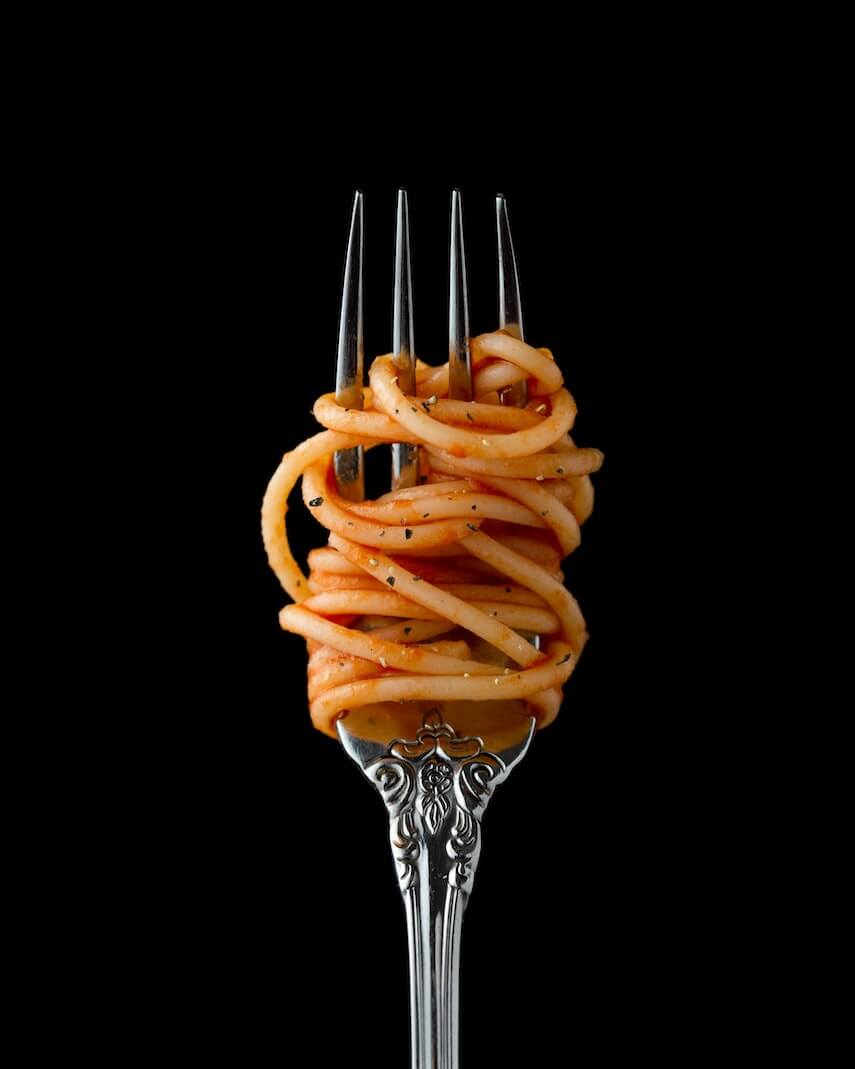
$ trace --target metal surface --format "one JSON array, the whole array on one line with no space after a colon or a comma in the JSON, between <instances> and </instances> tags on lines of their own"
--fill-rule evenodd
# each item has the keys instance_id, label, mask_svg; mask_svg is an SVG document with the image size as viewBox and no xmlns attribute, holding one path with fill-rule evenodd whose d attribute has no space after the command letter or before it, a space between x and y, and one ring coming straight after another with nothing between
<instances>
[{"instance_id":1,"label":"metal surface","mask_svg":"<svg viewBox=\"0 0 855 1069\"><path fill-rule=\"evenodd\" d=\"M336 371L336 401L342 407L361 410L363 406L363 376L364 354L363 327L363 193L356 191L354 198L343 280L338 340ZM352 501L362 501L364 497L364 461L363 446L352 448L334 454L334 468L339 494Z\"/></svg>"},{"instance_id":2,"label":"metal surface","mask_svg":"<svg viewBox=\"0 0 855 1069\"><path fill-rule=\"evenodd\" d=\"M390 840L406 914L410 964L411 1033L411 1069L459 1069L459 975L462 922L481 852L481 821L492 793L526 754L536 725L532 717L522 742L497 754L485 750L481 737L460 737L436 709L428 711L415 740L394 740L388 747L353 736L342 719L336 725L343 747L379 792L389 812Z\"/></svg>"},{"instance_id":3,"label":"metal surface","mask_svg":"<svg viewBox=\"0 0 855 1069\"><path fill-rule=\"evenodd\" d=\"M519 283L518 271L509 222L507 200L501 193L496 198L496 213L499 289L499 321L500 329L517 338L524 341L524 335ZM500 400L503 405L518 407L524 407L528 399L526 380L505 387L499 392Z\"/></svg>"},{"instance_id":4,"label":"metal surface","mask_svg":"<svg viewBox=\"0 0 855 1069\"><path fill-rule=\"evenodd\" d=\"M359 738L340 720L336 727L344 748L378 790L389 811L390 837L405 908L409 942L412 1069L459 1069L459 978L462 919L472 888L481 848L481 820L493 791L527 752L536 724L532 717L521 724L525 736L518 744L498 753L487 751L481 737L460 737L435 708L427 713L415 740L395 740L387 746ZM344 407L363 408L362 252L363 240L362 193L355 195L343 285L335 397ZM459 400L472 400L467 279L460 191L453 191L451 205L449 313L449 397ZM415 357L407 195L398 191L393 318L393 348L399 384L404 393L415 395ZM522 339L523 333L517 271L504 197L497 197L500 320L502 328ZM365 492L362 448L336 453L335 470L340 492L352 500L362 500ZM418 450L399 442L393 446L393 488L402 488L418 482ZM526 404L525 382L503 390L503 404ZM538 649L540 636L523 633Z\"/></svg>"},{"instance_id":5,"label":"metal surface","mask_svg":"<svg viewBox=\"0 0 855 1069\"><path fill-rule=\"evenodd\" d=\"M416 389L414 336L408 202L406 191L401 188L398 192L397 205L394 274L393 316L393 354L398 377L398 385L405 395L415 395ZM392 490L414 486L418 483L418 447L407 443L394 443L392 447Z\"/></svg>"},{"instance_id":6,"label":"metal surface","mask_svg":"<svg viewBox=\"0 0 855 1069\"><path fill-rule=\"evenodd\" d=\"M449 398L460 400L472 400L471 358L469 348L469 328L468 289L464 240L462 198L459 190L453 190L451 204L449 308Z\"/></svg>"},{"instance_id":7,"label":"metal surface","mask_svg":"<svg viewBox=\"0 0 855 1069\"><path fill-rule=\"evenodd\" d=\"M498 263L499 313L500 329L520 340L524 340L524 333L517 263L510 228L507 200L501 193L496 198L497 247ZM524 408L528 399L527 382L523 380L501 390L499 395L502 405ZM521 631L520 634L534 645L536 649L540 649L540 636L527 631Z\"/></svg>"}]
</instances>

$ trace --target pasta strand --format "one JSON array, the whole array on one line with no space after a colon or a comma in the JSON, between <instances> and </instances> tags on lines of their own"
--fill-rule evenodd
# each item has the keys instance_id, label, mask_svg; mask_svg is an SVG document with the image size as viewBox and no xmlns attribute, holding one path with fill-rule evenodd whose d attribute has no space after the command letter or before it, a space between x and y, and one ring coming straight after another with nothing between
<instances>
[{"instance_id":1,"label":"pasta strand","mask_svg":"<svg viewBox=\"0 0 855 1069\"><path fill-rule=\"evenodd\" d=\"M309 649L309 709L316 728L334 737L336 719L360 707L411 702L523 702L542 728L557 716L566 683L588 638L578 603L564 586L561 560L580 545L580 528L594 507L590 475L600 468L604 456L598 449L578 448L570 437L577 409L550 350L536 348L498 331L471 341L475 399L470 402L447 399L448 368L418 364L414 397L400 391L392 356L377 357L371 367L362 411L339 407L332 393L320 397L312 410L324 429L284 456L267 488L262 507L262 534L270 565L293 603L280 611L281 628L304 637ZM338 494L331 461L336 450L403 441L420 446L421 483L358 504ZM286 523L289 495L301 478L304 505L328 532L327 546L310 552L308 576L295 561L288 542ZM497 390L517 381L526 381L530 400L524 410L499 405ZM527 638L532 632L541 635L540 651Z\"/></svg>"}]
</instances>

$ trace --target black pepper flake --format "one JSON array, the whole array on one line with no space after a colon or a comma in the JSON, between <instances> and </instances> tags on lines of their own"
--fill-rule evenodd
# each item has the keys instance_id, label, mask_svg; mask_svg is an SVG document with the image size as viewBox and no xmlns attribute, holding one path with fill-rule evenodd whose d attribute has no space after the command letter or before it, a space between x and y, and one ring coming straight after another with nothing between
<instances>
[{"instance_id":1,"label":"black pepper flake","mask_svg":"<svg viewBox=\"0 0 855 1069\"><path fill-rule=\"evenodd\" d=\"M404 627L403 632L405 636L410 634L412 630L412 626L408 626Z\"/></svg>"},{"instance_id":2,"label":"black pepper flake","mask_svg":"<svg viewBox=\"0 0 855 1069\"><path fill-rule=\"evenodd\" d=\"M546 517L548 514L548 510L544 510L546 511L542 511L541 514L542 517Z\"/></svg>"},{"instance_id":3,"label":"black pepper flake","mask_svg":"<svg viewBox=\"0 0 855 1069\"><path fill-rule=\"evenodd\" d=\"M469 523L465 524L470 530L475 531L477 532L479 529L476 525Z\"/></svg>"},{"instance_id":4,"label":"black pepper flake","mask_svg":"<svg viewBox=\"0 0 855 1069\"><path fill-rule=\"evenodd\" d=\"M430 414L430 406L426 403L428 402L422 402L422 406L427 413Z\"/></svg>"},{"instance_id":5,"label":"black pepper flake","mask_svg":"<svg viewBox=\"0 0 855 1069\"><path fill-rule=\"evenodd\" d=\"M299 587L302 585L302 580L298 580L296 584L298 588Z\"/></svg>"},{"instance_id":6,"label":"black pepper flake","mask_svg":"<svg viewBox=\"0 0 855 1069\"><path fill-rule=\"evenodd\" d=\"M394 410L396 415L399 414L399 410L397 408Z\"/></svg>"},{"instance_id":7,"label":"black pepper flake","mask_svg":"<svg viewBox=\"0 0 855 1069\"><path fill-rule=\"evenodd\" d=\"M385 534L386 533L385 530L384 530L379 533L379 537L383 537Z\"/></svg>"},{"instance_id":8,"label":"black pepper flake","mask_svg":"<svg viewBox=\"0 0 855 1069\"><path fill-rule=\"evenodd\" d=\"M568 653L563 659L555 663L558 665L561 665L569 661L572 655L571 653Z\"/></svg>"},{"instance_id":9,"label":"black pepper flake","mask_svg":"<svg viewBox=\"0 0 855 1069\"><path fill-rule=\"evenodd\" d=\"M413 406L411 406L411 411L415 413L417 412L417 408Z\"/></svg>"},{"instance_id":10,"label":"black pepper flake","mask_svg":"<svg viewBox=\"0 0 855 1069\"><path fill-rule=\"evenodd\" d=\"M395 583L395 578L391 576L389 576L386 580L387 584L391 586L392 587L394 587Z\"/></svg>"},{"instance_id":11,"label":"black pepper flake","mask_svg":"<svg viewBox=\"0 0 855 1069\"><path fill-rule=\"evenodd\" d=\"M557 473L563 475L565 471L566 470L562 467L564 466L559 466L556 470Z\"/></svg>"},{"instance_id":12,"label":"black pepper flake","mask_svg":"<svg viewBox=\"0 0 855 1069\"><path fill-rule=\"evenodd\" d=\"M309 501L309 507L320 507L323 503L323 497L317 497Z\"/></svg>"},{"instance_id":13,"label":"black pepper flake","mask_svg":"<svg viewBox=\"0 0 855 1069\"><path fill-rule=\"evenodd\" d=\"M474 422L473 418L469 412L466 412L466 417L470 422Z\"/></svg>"},{"instance_id":14,"label":"black pepper flake","mask_svg":"<svg viewBox=\"0 0 855 1069\"><path fill-rule=\"evenodd\" d=\"M407 528L406 530L405 528L405 539L408 540L412 537L413 533L412 529Z\"/></svg>"},{"instance_id":15,"label":"black pepper flake","mask_svg":"<svg viewBox=\"0 0 855 1069\"><path fill-rule=\"evenodd\" d=\"M429 517L430 513L429 512L424 514L423 513L423 518L425 518Z\"/></svg>"},{"instance_id":16,"label":"black pepper flake","mask_svg":"<svg viewBox=\"0 0 855 1069\"><path fill-rule=\"evenodd\" d=\"M423 580L421 579L423 578L419 575L414 575L413 574L412 579L414 582Z\"/></svg>"},{"instance_id":17,"label":"black pepper flake","mask_svg":"<svg viewBox=\"0 0 855 1069\"><path fill-rule=\"evenodd\" d=\"M478 505L474 504L471 507L471 508L473 511L476 510L477 506Z\"/></svg>"}]
</instances>

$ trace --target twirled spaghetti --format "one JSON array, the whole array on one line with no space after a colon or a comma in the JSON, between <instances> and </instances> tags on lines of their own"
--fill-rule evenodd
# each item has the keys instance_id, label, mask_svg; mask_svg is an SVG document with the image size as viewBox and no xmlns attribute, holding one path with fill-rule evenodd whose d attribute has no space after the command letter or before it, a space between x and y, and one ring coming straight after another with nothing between
<instances>
[{"instance_id":1,"label":"twirled spaghetti","mask_svg":"<svg viewBox=\"0 0 855 1069\"><path fill-rule=\"evenodd\" d=\"M474 402L448 400L448 368L417 364L417 397L400 392L393 356L381 356L372 363L362 411L340 408L332 394L320 397L313 412L325 429L284 456L268 487L262 507L262 531L270 565L295 603L280 611L280 626L307 639L309 654L309 705L314 726L333 736L335 719L359 708L393 703L522 701L543 727L557 716L565 684L588 638L579 605L564 586L560 562L579 545L580 527L593 510L593 491L589 477L603 462L598 449L577 448L569 435L577 409L550 350L534 348L504 333L489 333L471 342ZM331 462L336 450L404 441L419 446L420 485L353 504L338 494ZM307 577L291 555L285 524L289 494L301 476L304 503L329 533L328 546L311 552ZM530 400L524 410L500 405L498 390L525 379ZM541 635L541 651L528 640L527 632Z\"/></svg>"}]
</instances>

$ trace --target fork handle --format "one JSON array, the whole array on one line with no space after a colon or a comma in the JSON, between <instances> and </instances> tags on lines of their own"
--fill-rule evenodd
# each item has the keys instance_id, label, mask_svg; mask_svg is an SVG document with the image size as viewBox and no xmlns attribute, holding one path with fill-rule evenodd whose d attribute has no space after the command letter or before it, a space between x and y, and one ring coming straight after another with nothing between
<instances>
[{"instance_id":1,"label":"fork handle","mask_svg":"<svg viewBox=\"0 0 855 1069\"><path fill-rule=\"evenodd\" d=\"M411 1069L459 1069L459 986L461 931L466 899L457 889L430 887L427 896L418 887L404 893L409 949L411 1040Z\"/></svg>"},{"instance_id":2,"label":"fork handle","mask_svg":"<svg viewBox=\"0 0 855 1069\"><path fill-rule=\"evenodd\" d=\"M338 730L345 749L381 794L389 813L391 845L405 908L409 947L412 1069L459 1069L459 983L462 922L481 852L481 819L495 787L505 779L527 750L536 724L531 718L526 735L519 744L497 755L485 750L480 737L461 737L441 719L437 710L429 711L415 740L395 740L387 749L350 735L340 720Z\"/></svg>"}]
</instances>

